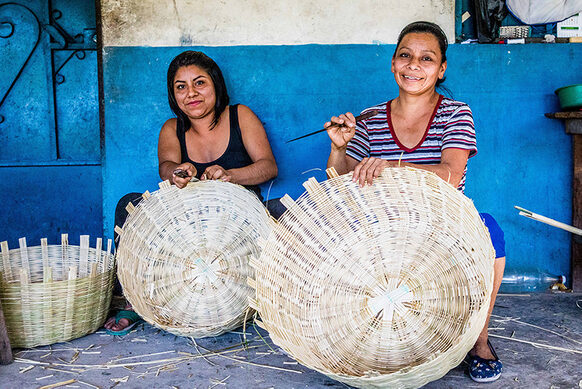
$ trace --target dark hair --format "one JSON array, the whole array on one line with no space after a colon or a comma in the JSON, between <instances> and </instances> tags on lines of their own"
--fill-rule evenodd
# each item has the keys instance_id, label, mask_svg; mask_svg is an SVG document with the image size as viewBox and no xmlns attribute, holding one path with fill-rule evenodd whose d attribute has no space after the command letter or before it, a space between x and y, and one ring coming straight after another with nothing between
<instances>
[{"instance_id":1,"label":"dark hair","mask_svg":"<svg viewBox=\"0 0 582 389\"><path fill-rule=\"evenodd\" d=\"M448 45L448 41L446 35L442 29L436 24L431 22L423 21L419 21L408 24L403 30L399 34L395 51L392 58L394 58L402 40L405 36L411 33L429 33L433 35L437 40L439 44L440 49L442 58L441 64L446 61L446 53ZM446 80L444 76L442 79L438 79L436 83L436 87L437 87Z\"/></svg>"},{"instance_id":2,"label":"dark hair","mask_svg":"<svg viewBox=\"0 0 582 389\"><path fill-rule=\"evenodd\" d=\"M215 127L222 113L229 104L229 98L224 78L220 69L214 61L204 53L196 51L185 51L174 58L168 67L167 78L168 99L170 107L177 117L179 123L178 128L182 128L185 133L191 126L188 116L179 108L174 93L174 78L179 68L186 66L194 65L199 67L208 73L214 85L216 100L214 108L214 117L211 128Z\"/></svg>"}]
</instances>

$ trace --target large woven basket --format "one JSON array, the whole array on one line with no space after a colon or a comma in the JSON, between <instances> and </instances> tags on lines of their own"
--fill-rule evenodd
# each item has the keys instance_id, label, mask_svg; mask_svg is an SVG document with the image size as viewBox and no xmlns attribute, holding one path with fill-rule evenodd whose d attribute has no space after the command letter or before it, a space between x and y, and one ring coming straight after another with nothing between
<instances>
[{"instance_id":1,"label":"large woven basket","mask_svg":"<svg viewBox=\"0 0 582 389\"><path fill-rule=\"evenodd\" d=\"M131 204L128 208L129 215L122 229L118 229L120 239L117 252L118 276L123 287L125 296L139 315L151 324L177 335L197 338L217 335L233 329L242 324L248 305L248 298L254 292L246 283L246 278L254 273L249 265L249 256L258 256L260 252L257 239L265 239L269 232L269 216L265 208L256 195L241 186L221 181L202 181L190 184L181 190L165 182L161 182L159 191L144 194L144 199L134 208Z\"/></svg>"},{"instance_id":2,"label":"large woven basket","mask_svg":"<svg viewBox=\"0 0 582 389\"><path fill-rule=\"evenodd\" d=\"M332 178L320 184L312 178L304 184L307 190L296 202L286 196L282 200L288 209L273 227L273 232L264 246L261 257L251 261L257 277L248 283L256 289L256 298L250 303L260 314L263 327L268 330L273 341L301 363L338 380L357 387L419 387L442 376L461 362L476 340L486 318L492 287L494 252L488 232L471 201L435 174L412 168L388 168L369 186L361 188L351 181L351 174L338 177L334 170L327 171Z\"/></svg>"},{"instance_id":3,"label":"large woven basket","mask_svg":"<svg viewBox=\"0 0 582 389\"><path fill-rule=\"evenodd\" d=\"M9 249L7 242L1 242L0 277L0 300L4 312L7 330L12 347L33 347L71 340L96 331L103 323L108 312L111 300L114 271L114 262L109 239L106 251L102 250L102 239L97 237L96 248L89 248L89 235L80 236L80 245L69 245L67 234L62 234L62 245L48 245L46 238L41 239L41 246L27 247L25 238L20 239L20 249Z\"/></svg>"}]
</instances>

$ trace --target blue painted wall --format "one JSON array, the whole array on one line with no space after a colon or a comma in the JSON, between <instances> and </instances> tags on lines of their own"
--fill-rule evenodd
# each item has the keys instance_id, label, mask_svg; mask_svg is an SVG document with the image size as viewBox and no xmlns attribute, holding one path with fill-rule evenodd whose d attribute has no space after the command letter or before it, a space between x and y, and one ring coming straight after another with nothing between
<instances>
[{"instance_id":1,"label":"blue painted wall","mask_svg":"<svg viewBox=\"0 0 582 389\"><path fill-rule=\"evenodd\" d=\"M56 23L78 40L66 48L49 36L47 28L42 28L40 44L0 110L0 240L8 240L10 247L16 247L18 238L25 235L32 246L43 236L56 244L62 232L70 233L73 244L81 234L112 236L114 206L125 192L157 189L157 136L162 123L171 116L164 87L167 65L184 47L106 47L104 51L104 149L100 150L96 53L93 48L63 64L76 48L88 47L95 24L94 3L71 0L16 0L30 8L44 25L51 23L49 6L62 12ZM567 223L571 223L571 140L560 121L547 119L542 114L559 110L554 90L562 86L581 82L582 44L531 45L450 45L446 84L455 98L471 104L477 129L479 154L470 160L467 191L479 210L493 213L506 233L508 257L507 272L537 269L569 276L569 233L518 216L512 205L518 205ZM388 68L394 45L299 45L273 46L196 47L213 57L223 69L233 102L248 104L264 123L279 166L279 177L263 186L264 196L278 197L288 193L296 199L303 191L301 183L312 175L322 181L330 144L325 133L286 145L285 140L319 129L332 114L358 110L396 96L398 91ZM34 17L20 6L5 6L0 9L0 70L0 97L7 90L34 43L36 30ZM6 20L16 25L13 36L6 37ZM52 83L58 68L64 83Z\"/></svg>"},{"instance_id":2,"label":"blue painted wall","mask_svg":"<svg viewBox=\"0 0 582 389\"><path fill-rule=\"evenodd\" d=\"M492 213L505 231L507 246L507 272L540 269L552 273L570 275L569 235L565 232L518 216L512 205L518 205L567 223L571 223L571 140L560 121L545 118L544 113L560 110L554 90L562 86L582 82L578 66L582 61L582 45L570 44L548 45L531 44L527 45L450 45L446 85L456 99L467 102L473 109L477 131L479 153L470 160L466 195L472 198L480 211ZM232 102L249 105L264 123L279 167L279 177L262 187L265 195L270 187L270 197L278 197L286 193L296 199L303 191L301 183L312 176L322 181L330 145L325 133L289 144L284 141L320 128L331 115L350 110L355 112L398 95L389 66L394 45L303 45L299 46L275 46L193 47L205 52L217 62L225 75ZM103 165L103 206L105 235L112 236L114 208L118 199L128 191L157 190L157 137L162 124L171 115L165 90L166 67L173 57L185 49L174 47L107 47L104 54L105 142Z\"/></svg>"},{"instance_id":3,"label":"blue painted wall","mask_svg":"<svg viewBox=\"0 0 582 389\"><path fill-rule=\"evenodd\" d=\"M3 240L7 240L10 248L18 248L18 238L26 236L28 246L39 246L41 238L47 237L49 244L60 244L61 233L68 233L70 244L79 244L79 235L86 234L91 236L90 244L94 247L96 237L102 237L101 174L101 166L37 166L14 168L0 167L0 180L3 190L1 216L2 223L0 226Z\"/></svg>"}]
</instances>

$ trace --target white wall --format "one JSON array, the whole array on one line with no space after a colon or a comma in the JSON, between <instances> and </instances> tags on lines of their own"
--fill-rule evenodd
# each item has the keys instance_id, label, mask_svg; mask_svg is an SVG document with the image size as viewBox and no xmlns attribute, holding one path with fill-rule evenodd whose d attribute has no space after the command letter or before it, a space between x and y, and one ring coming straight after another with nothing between
<instances>
[{"instance_id":1,"label":"white wall","mask_svg":"<svg viewBox=\"0 0 582 389\"><path fill-rule=\"evenodd\" d=\"M433 21L440 25L448 35L450 42L454 42L454 0L238 0L101 0L104 46L198 46L268 45L323 44L358 44L395 43L399 32L409 22L420 20Z\"/></svg>"}]
</instances>

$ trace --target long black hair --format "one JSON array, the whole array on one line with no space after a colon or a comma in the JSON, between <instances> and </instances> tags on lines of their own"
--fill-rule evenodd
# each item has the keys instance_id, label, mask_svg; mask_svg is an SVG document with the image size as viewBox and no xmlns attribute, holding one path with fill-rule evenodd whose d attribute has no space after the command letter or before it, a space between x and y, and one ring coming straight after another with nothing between
<instances>
[{"instance_id":1,"label":"long black hair","mask_svg":"<svg viewBox=\"0 0 582 389\"><path fill-rule=\"evenodd\" d=\"M392 58L394 58L402 40L405 36L411 33L429 33L433 35L437 40L439 44L442 59L441 64L446 61L446 53L448 46L448 41L446 35L442 29L436 24L431 22L423 21L418 21L409 24L405 27L403 29L399 34L395 51ZM443 79L438 79L436 83L436 87L438 87L445 81L445 77L441 78Z\"/></svg>"},{"instance_id":2,"label":"long black hair","mask_svg":"<svg viewBox=\"0 0 582 389\"><path fill-rule=\"evenodd\" d=\"M178 123L178 128L185 132L190 129L191 125L189 118L178 106L174 93L174 78L179 68L186 66L194 65L199 67L208 73L214 85L216 98L214 109L214 116L211 129L215 127L221 115L229 103L229 97L223 75L219 67L212 59L202 52L196 51L185 51L174 58L168 67L167 78L168 101L171 109L177 117Z\"/></svg>"}]
</instances>

